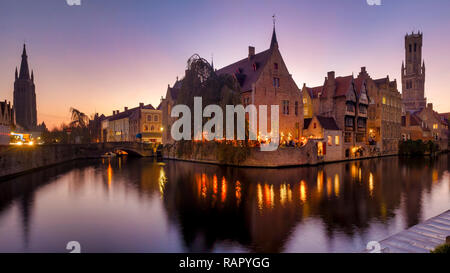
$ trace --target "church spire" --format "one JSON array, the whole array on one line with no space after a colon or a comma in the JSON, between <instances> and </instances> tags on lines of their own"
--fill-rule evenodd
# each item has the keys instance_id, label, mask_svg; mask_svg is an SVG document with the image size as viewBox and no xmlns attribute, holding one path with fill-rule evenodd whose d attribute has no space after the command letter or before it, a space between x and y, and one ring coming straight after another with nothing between
<instances>
[{"instance_id":1,"label":"church spire","mask_svg":"<svg viewBox=\"0 0 450 273\"><path fill-rule=\"evenodd\" d=\"M15 78L17 81L18 77L18 70L16 66L15 73Z\"/></svg>"},{"instance_id":2,"label":"church spire","mask_svg":"<svg viewBox=\"0 0 450 273\"><path fill-rule=\"evenodd\" d=\"M270 48L278 48L278 44L276 35L275 24L276 22L275 15L272 16L273 20L273 31L272 35Z\"/></svg>"},{"instance_id":3,"label":"church spire","mask_svg":"<svg viewBox=\"0 0 450 273\"><path fill-rule=\"evenodd\" d=\"M30 79L29 69L28 65L26 49L26 45L24 43L23 48L22 59L20 68L19 79Z\"/></svg>"}]
</instances>

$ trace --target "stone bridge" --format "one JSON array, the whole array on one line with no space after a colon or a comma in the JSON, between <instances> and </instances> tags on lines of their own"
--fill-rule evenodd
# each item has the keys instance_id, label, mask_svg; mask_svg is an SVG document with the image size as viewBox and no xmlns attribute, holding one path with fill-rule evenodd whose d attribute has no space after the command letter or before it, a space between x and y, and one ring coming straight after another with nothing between
<instances>
[{"instance_id":1,"label":"stone bridge","mask_svg":"<svg viewBox=\"0 0 450 273\"><path fill-rule=\"evenodd\" d=\"M104 154L108 152L114 152L119 150L127 152L131 156L147 157L156 156L158 153L156 144L148 144L133 142L109 142L105 143L73 144L54 144L27 146L28 145L18 146L0 146L0 180L7 179L8 177L35 170L41 168L50 166L73 160L80 159L99 158Z\"/></svg>"}]
</instances>

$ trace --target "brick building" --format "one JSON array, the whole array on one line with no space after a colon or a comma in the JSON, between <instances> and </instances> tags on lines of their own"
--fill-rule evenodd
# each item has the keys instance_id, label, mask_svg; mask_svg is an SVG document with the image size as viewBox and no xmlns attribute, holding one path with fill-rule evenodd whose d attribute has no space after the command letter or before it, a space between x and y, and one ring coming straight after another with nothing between
<instances>
[{"instance_id":1,"label":"brick building","mask_svg":"<svg viewBox=\"0 0 450 273\"><path fill-rule=\"evenodd\" d=\"M22 57L20 68L20 72L16 69L15 73L14 92L14 105L16 117L16 121L19 126L28 131L34 131L37 127L37 121L36 98L34 79L34 74L31 70L31 76L28 64L28 58L25 45L24 43Z\"/></svg>"},{"instance_id":2,"label":"brick building","mask_svg":"<svg viewBox=\"0 0 450 273\"><path fill-rule=\"evenodd\" d=\"M428 102L427 107L415 113L423 122L427 128L431 131L432 140L438 144L442 150L448 149L448 125L446 121L442 119L440 115L435 111L433 109L433 104Z\"/></svg>"},{"instance_id":3,"label":"brick building","mask_svg":"<svg viewBox=\"0 0 450 273\"><path fill-rule=\"evenodd\" d=\"M422 60L422 56L423 34L421 33L414 34L414 33L405 36L405 62L402 63L401 73L402 81L402 93L404 108L405 111L418 111L426 107L425 88L425 64Z\"/></svg>"},{"instance_id":4,"label":"brick building","mask_svg":"<svg viewBox=\"0 0 450 273\"><path fill-rule=\"evenodd\" d=\"M0 145L8 145L10 142L10 133L11 131L15 125L15 117L14 110L11 105L10 103L5 100L4 102L0 102Z\"/></svg>"},{"instance_id":5,"label":"brick building","mask_svg":"<svg viewBox=\"0 0 450 273\"><path fill-rule=\"evenodd\" d=\"M334 118L330 117L316 116L311 117L313 118L305 118L303 132L303 136L309 139L318 141L317 144L318 156L323 158L324 161L335 161L343 159L342 138L342 131L335 122Z\"/></svg>"},{"instance_id":6,"label":"brick building","mask_svg":"<svg viewBox=\"0 0 450 273\"><path fill-rule=\"evenodd\" d=\"M102 125L101 138L103 142L126 142L141 141L147 143L162 143L162 114L160 108L156 109L151 105L146 105L140 103L139 107L129 109L125 107L123 113L118 110L113 111L113 115L104 118L101 122Z\"/></svg>"},{"instance_id":7,"label":"brick building","mask_svg":"<svg viewBox=\"0 0 450 273\"><path fill-rule=\"evenodd\" d=\"M401 95L398 90L396 81L390 81L389 76L379 79L372 79L364 67L362 67L360 72L355 81L357 89L361 87L361 84L365 83L370 101L368 108L368 139L371 144L375 144L380 152L383 154L396 154L398 151L398 145L401 138L401 127L402 105L402 100Z\"/></svg>"},{"instance_id":8,"label":"brick building","mask_svg":"<svg viewBox=\"0 0 450 273\"><path fill-rule=\"evenodd\" d=\"M355 85L355 81L352 75L344 77L335 77L335 71L329 71L321 91L318 96L319 106L317 115L334 118L338 127L343 131L343 140L342 144L345 158L351 158L365 155L369 152L367 134L367 113L369 102L365 81L360 82ZM356 89L356 85L360 86Z\"/></svg>"},{"instance_id":9,"label":"brick building","mask_svg":"<svg viewBox=\"0 0 450 273\"><path fill-rule=\"evenodd\" d=\"M279 105L279 133L281 142L289 138L294 139L299 139L301 135L301 131L303 127L303 104L300 90L289 72L280 52L274 25L270 46L270 48L257 54L254 46L249 46L248 51L248 56L236 62L215 71L219 75L226 74L231 75L236 78L240 86L241 97L241 101L244 106L251 104L255 105L258 110L260 105L267 105L267 111L268 121L267 128L269 134L271 132L270 111L270 105ZM162 103L163 119L164 128L168 128L163 133L164 143L172 143L169 129L174 120L170 115L171 109L175 103L177 95L180 89L182 82L177 80L173 87L168 87L165 98Z\"/></svg>"}]
</instances>

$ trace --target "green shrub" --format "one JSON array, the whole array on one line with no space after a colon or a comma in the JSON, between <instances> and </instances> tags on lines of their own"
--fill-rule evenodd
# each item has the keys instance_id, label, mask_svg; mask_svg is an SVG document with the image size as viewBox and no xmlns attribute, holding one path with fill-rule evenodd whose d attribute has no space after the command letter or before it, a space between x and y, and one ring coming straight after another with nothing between
<instances>
[{"instance_id":1,"label":"green shrub","mask_svg":"<svg viewBox=\"0 0 450 273\"><path fill-rule=\"evenodd\" d=\"M448 243L437 246L433 251L432 249L431 253L450 254L450 244L446 244Z\"/></svg>"}]
</instances>

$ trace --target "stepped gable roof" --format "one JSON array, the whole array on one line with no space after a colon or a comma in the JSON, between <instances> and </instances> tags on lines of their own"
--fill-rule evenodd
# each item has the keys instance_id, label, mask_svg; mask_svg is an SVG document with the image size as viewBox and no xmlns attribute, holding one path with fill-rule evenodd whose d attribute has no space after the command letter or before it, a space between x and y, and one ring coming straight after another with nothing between
<instances>
[{"instance_id":1,"label":"stepped gable roof","mask_svg":"<svg viewBox=\"0 0 450 273\"><path fill-rule=\"evenodd\" d=\"M358 96L360 96L362 89L363 83L364 85L365 79L363 78L356 78L354 81L355 89Z\"/></svg>"},{"instance_id":2,"label":"stepped gable roof","mask_svg":"<svg viewBox=\"0 0 450 273\"><path fill-rule=\"evenodd\" d=\"M219 75L227 74L232 75L236 77L240 85L242 92L251 91L252 89L252 84L256 82L261 74L263 68L267 62L272 52L273 48L267 50L254 55L255 56L247 57L229 65L222 68L216 71L216 74Z\"/></svg>"},{"instance_id":3,"label":"stepped gable roof","mask_svg":"<svg viewBox=\"0 0 450 273\"><path fill-rule=\"evenodd\" d=\"M342 77L337 77L335 80L336 84L336 88L335 97L342 96L346 96L347 92L349 89L353 81L353 77L351 74L350 76Z\"/></svg>"}]
</instances>

